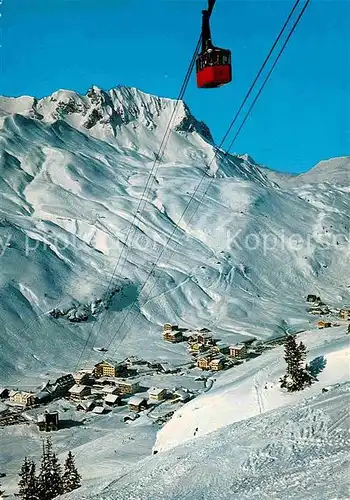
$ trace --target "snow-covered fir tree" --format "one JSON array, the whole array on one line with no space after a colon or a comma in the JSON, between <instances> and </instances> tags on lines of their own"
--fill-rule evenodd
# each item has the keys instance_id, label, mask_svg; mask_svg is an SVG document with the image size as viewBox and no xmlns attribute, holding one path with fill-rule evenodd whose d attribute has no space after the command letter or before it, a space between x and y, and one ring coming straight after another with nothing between
<instances>
[{"instance_id":1,"label":"snow-covered fir tree","mask_svg":"<svg viewBox=\"0 0 350 500\"><path fill-rule=\"evenodd\" d=\"M73 491L81 486L81 475L79 474L74 461L74 457L70 450L64 465L63 484L64 492L67 493Z\"/></svg>"},{"instance_id":2,"label":"snow-covered fir tree","mask_svg":"<svg viewBox=\"0 0 350 500\"><path fill-rule=\"evenodd\" d=\"M38 491L38 487L36 475L35 470L35 465L33 461L29 461L26 456L22 465L21 470L19 474L20 478L18 485L19 487L19 491L18 496L23 500L39 500Z\"/></svg>"},{"instance_id":3,"label":"snow-covered fir tree","mask_svg":"<svg viewBox=\"0 0 350 500\"><path fill-rule=\"evenodd\" d=\"M52 443L50 438L47 438L46 445L43 441L43 453L42 453L40 469L38 480L38 488L39 500L50 500L63 493L62 474L61 467L55 454L52 449Z\"/></svg>"},{"instance_id":4,"label":"snow-covered fir tree","mask_svg":"<svg viewBox=\"0 0 350 500\"><path fill-rule=\"evenodd\" d=\"M38 491L38 480L36 476L36 468L35 464L32 460L30 463L29 477L28 486L28 493L29 495L28 500L39 500Z\"/></svg>"},{"instance_id":5,"label":"snow-covered fir tree","mask_svg":"<svg viewBox=\"0 0 350 500\"><path fill-rule=\"evenodd\" d=\"M285 353L284 358L287 364L286 374L280 379L281 384L281 388L285 388L290 392L298 391L303 389L307 386L312 384L315 379L308 371L305 363L306 357L306 346L301 342L297 344L295 336L289 335L286 340L285 345Z\"/></svg>"}]
</instances>

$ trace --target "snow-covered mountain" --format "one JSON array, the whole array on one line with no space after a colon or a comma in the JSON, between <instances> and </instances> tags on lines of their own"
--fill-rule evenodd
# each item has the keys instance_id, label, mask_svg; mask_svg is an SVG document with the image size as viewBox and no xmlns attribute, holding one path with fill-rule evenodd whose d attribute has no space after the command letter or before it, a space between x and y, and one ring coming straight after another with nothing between
<instances>
[{"instance_id":1,"label":"snow-covered mountain","mask_svg":"<svg viewBox=\"0 0 350 500\"><path fill-rule=\"evenodd\" d=\"M106 92L94 86L84 95L62 90L42 99L30 97L0 98L0 245L1 257L0 280L0 356L1 378L36 377L73 369L87 340L82 362L91 362L99 356L92 347L109 345L109 355L120 358L142 352L145 357L182 360L186 355L182 346L167 347L161 339L160 324L169 321L191 327L209 327L224 339L234 341L249 337L267 338L298 322L305 322L305 294L315 292L336 304L349 302L350 273L349 268L349 158L333 159L300 176L287 178L260 167L248 156L219 156L213 160L214 146L208 127L194 118L187 106L181 102L175 110L175 100L151 96L133 88L119 87ZM156 156L171 116L173 120L164 154L155 166ZM179 227L169 240L179 220ZM193 195L193 200L181 217Z\"/></svg>"},{"instance_id":2,"label":"snow-covered mountain","mask_svg":"<svg viewBox=\"0 0 350 500\"><path fill-rule=\"evenodd\" d=\"M223 340L236 342L244 338L269 338L296 327L309 350L308 361L323 359L318 382L299 394L284 394L277 383L284 370L283 350L280 346L216 376L202 394L180 408L159 433L148 414L129 424L122 422L118 407L107 415L80 415L64 400L52 403L68 424L51 436L61 460L72 449L83 477L83 487L66 498L83 500L168 499L240 499L285 498L324 500L347 499L348 340L345 324L321 332L311 328L304 296L313 292L333 306L350 304L349 246L350 242L350 157L328 159L301 176L280 174L258 165L249 155L214 155L214 144L208 127L196 119L184 103L152 96L133 88L119 87L106 92L94 86L85 96L63 89L44 99L0 97L0 384L32 387L66 370L73 371L85 345L80 365L103 357L93 347L109 346L109 357L121 358L135 354L145 358L189 362L183 344L170 345L162 340L161 324L168 321L191 327L209 327ZM15 492L23 450L38 462L42 437L34 424L1 428L0 472L6 469L5 490L10 495ZM172 120L164 155L154 163L171 116ZM170 376L180 386L190 370ZM162 375L146 377L146 384L162 382Z\"/></svg>"}]
</instances>

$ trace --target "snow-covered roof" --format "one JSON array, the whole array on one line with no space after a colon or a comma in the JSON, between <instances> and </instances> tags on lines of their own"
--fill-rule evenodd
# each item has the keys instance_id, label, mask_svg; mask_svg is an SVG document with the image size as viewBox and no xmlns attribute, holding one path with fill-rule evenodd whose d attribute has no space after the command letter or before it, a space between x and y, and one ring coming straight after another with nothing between
<instances>
[{"instance_id":1,"label":"snow-covered roof","mask_svg":"<svg viewBox=\"0 0 350 500\"><path fill-rule=\"evenodd\" d=\"M138 384L138 382L134 381L132 381L124 379L114 379L116 385L123 385L132 386Z\"/></svg>"},{"instance_id":2,"label":"snow-covered roof","mask_svg":"<svg viewBox=\"0 0 350 500\"><path fill-rule=\"evenodd\" d=\"M127 413L129 414L125 415L123 419L124 421L129 420L133 420L137 419L139 415L134 413Z\"/></svg>"},{"instance_id":3,"label":"snow-covered roof","mask_svg":"<svg viewBox=\"0 0 350 500\"><path fill-rule=\"evenodd\" d=\"M92 409L93 414L94 413L101 414L105 411L105 408L102 406L96 406L96 407Z\"/></svg>"},{"instance_id":4,"label":"snow-covered roof","mask_svg":"<svg viewBox=\"0 0 350 500\"><path fill-rule=\"evenodd\" d=\"M202 338L206 339L210 339L214 336L212 334L205 332L201 332L200 330L199 334Z\"/></svg>"},{"instance_id":5,"label":"snow-covered roof","mask_svg":"<svg viewBox=\"0 0 350 500\"><path fill-rule=\"evenodd\" d=\"M177 389L174 391L174 395L179 396L179 397L181 401L185 401L190 398L190 397L189 393L182 389Z\"/></svg>"},{"instance_id":6,"label":"snow-covered roof","mask_svg":"<svg viewBox=\"0 0 350 500\"><path fill-rule=\"evenodd\" d=\"M85 385L79 385L75 384L72 388L69 389L69 392L73 394L80 394L85 389L89 387Z\"/></svg>"},{"instance_id":7,"label":"snow-covered roof","mask_svg":"<svg viewBox=\"0 0 350 500\"><path fill-rule=\"evenodd\" d=\"M118 390L118 388L114 386L107 386L102 388L102 392L109 394L111 394L116 391Z\"/></svg>"},{"instance_id":8,"label":"snow-covered roof","mask_svg":"<svg viewBox=\"0 0 350 500\"><path fill-rule=\"evenodd\" d=\"M12 397L20 392L17 390L10 390L9 395L11 397Z\"/></svg>"},{"instance_id":9,"label":"snow-covered roof","mask_svg":"<svg viewBox=\"0 0 350 500\"><path fill-rule=\"evenodd\" d=\"M81 407L87 410L91 409L95 404L96 403L92 400L88 400L90 401L85 401L81 403L78 404L77 408Z\"/></svg>"},{"instance_id":10,"label":"snow-covered roof","mask_svg":"<svg viewBox=\"0 0 350 500\"><path fill-rule=\"evenodd\" d=\"M137 396L133 396L128 400L128 404L131 405L137 406L143 403L144 402L146 402L146 399L142 397Z\"/></svg>"},{"instance_id":11,"label":"snow-covered roof","mask_svg":"<svg viewBox=\"0 0 350 500\"><path fill-rule=\"evenodd\" d=\"M231 350L232 349L236 349L239 350L245 347L245 344L241 343L237 343L239 344L233 344L229 346Z\"/></svg>"},{"instance_id":12,"label":"snow-covered roof","mask_svg":"<svg viewBox=\"0 0 350 500\"><path fill-rule=\"evenodd\" d=\"M99 383L107 382L115 384L116 382L117 384L117 379L115 377L111 377L103 376L105 377L100 377L98 380Z\"/></svg>"},{"instance_id":13,"label":"snow-covered roof","mask_svg":"<svg viewBox=\"0 0 350 500\"><path fill-rule=\"evenodd\" d=\"M104 399L106 401L104 402L110 403L114 403L118 400L119 396L117 395L110 394L106 395Z\"/></svg>"},{"instance_id":14,"label":"snow-covered roof","mask_svg":"<svg viewBox=\"0 0 350 500\"><path fill-rule=\"evenodd\" d=\"M223 358L215 358L211 360L211 364L217 365L218 364L222 362L223 362Z\"/></svg>"},{"instance_id":15,"label":"snow-covered roof","mask_svg":"<svg viewBox=\"0 0 350 500\"><path fill-rule=\"evenodd\" d=\"M39 400L49 398L51 396L49 392L47 390L43 390L39 392L36 395L36 399Z\"/></svg>"},{"instance_id":16,"label":"snow-covered roof","mask_svg":"<svg viewBox=\"0 0 350 500\"><path fill-rule=\"evenodd\" d=\"M79 372L73 373L73 378L77 379L85 377L89 375L88 373L84 371L85 372L81 371L77 371Z\"/></svg>"},{"instance_id":17,"label":"snow-covered roof","mask_svg":"<svg viewBox=\"0 0 350 500\"><path fill-rule=\"evenodd\" d=\"M228 344L227 343L222 341L219 341L215 344L219 347L228 347Z\"/></svg>"},{"instance_id":18,"label":"snow-covered roof","mask_svg":"<svg viewBox=\"0 0 350 500\"><path fill-rule=\"evenodd\" d=\"M161 364L160 362L160 367L165 371L171 371L175 370L175 367L169 363L167 362L162 362Z\"/></svg>"},{"instance_id":19,"label":"snow-covered roof","mask_svg":"<svg viewBox=\"0 0 350 500\"><path fill-rule=\"evenodd\" d=\"M149 395L156 396L160 395L161 393L165 391L165 389L163 388L152 387L147 391Z\"/></svg>"},{"instance_id":20,"label":"snow-covered roof","mask_svg":"<svg viewBox=\"0 0 350 500\"><path fill-rule=\"evenodd\" d=\"M116 364L113 360L103 360L95 364L95 367L102 365L108 365L115 368Z\"/></svg>"}]
</instances>

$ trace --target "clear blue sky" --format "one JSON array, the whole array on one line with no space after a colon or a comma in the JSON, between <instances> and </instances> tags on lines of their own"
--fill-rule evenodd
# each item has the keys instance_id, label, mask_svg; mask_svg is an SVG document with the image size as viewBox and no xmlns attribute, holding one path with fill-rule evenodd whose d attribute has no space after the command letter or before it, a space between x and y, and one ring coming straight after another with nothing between
<instances>
[{"instance_id":1,"label":"clear blue sky","mask_svg":"<svg viewBox=\"0 0 350 500\"><path fill-rule=\"evenodd\" d=\"M108 89L119 84L134 86L148 92L176 98L199 34L202 10L207 0L3 0L1 24L1 53L2 65L0 93L9 96L26 95L45 96L62 87L84 92L93 84ZM348 35L350 19L350 0L312 0L296 30L269 83L233 149L240 153L247 152L259 162L275 169L294 172L307 170L321 159L349 154L350 114L350 49ZM211 20L214 44L232 49L234 80L229 86L214 90L201 90L196 88L193 75L185 99L195 116L208 124L215 138L219 142L288 13L293 0L218 0Z\"/></svg>"}]
</instances>

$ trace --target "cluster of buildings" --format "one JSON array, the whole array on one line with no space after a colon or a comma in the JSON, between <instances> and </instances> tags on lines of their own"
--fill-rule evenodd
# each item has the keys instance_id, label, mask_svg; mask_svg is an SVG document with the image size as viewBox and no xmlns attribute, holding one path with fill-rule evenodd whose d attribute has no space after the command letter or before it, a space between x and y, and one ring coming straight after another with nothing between
<instances>
[{"instance_id":1,"label":"cluster of buildings","mask_svg":"<svg viewBox=\"0 0 350 500\"><path fill-rule=\"evenodd\" d=\"M0 398L9 400L12 405L20 407L24 409L32 407L52 401L52 400L67 396L69 390L75 383L73 375L69 374L58 378L55 382L51 383L50 381L43 386L39 391L23 391L18 389L14 390L10 390L6 388L0 388Z\"/></svg>"},{"instance_id":2,"label":"cluster of buildings","mask_svg":"<svg viewBox=\"0 0 350 500\"><path fill-rule=\"evenodd\" d=\"M148 373L156 370L162 373L171 373L178 370L167 363L149 362L132 357L121 363L116 363L111 360L104 360L98 363L91 369L82 369L75 373L62 376L52 383L48 382L38 392L28 392L16 390L0 389L0 398L9 400L10 405L27 409L42 405L58 398L67 398L76 405L77 410L102 414L116 406L127 406L131 412L139 412L156 404L168 400L172 402L185 402L194 395L184 389L168 389L156 387L147 388L141 387L139 381L134 378L141 366ZM41 430L54 430L58 428L58 412L46 412L39 416L37 424Z\"/></svg>"},{"instance_id":3,"label":"cluster of buildings","mask_svg":"<svg viewBox=\"0 0 350 500\"><path fill-rule=\"evenodd\" d=\"M174 402L187 400L183 395L181 389L170 391L164 388L152 387L148 389L141 387L139 381L129 378L122 378L118 376L121 372L125 373L125 367L108 360L104 360L94 366L91 374L88 370L83 370L73 375L75 379L75 383L69 391L69 396L71 400L77 404L77 409L87 412L91 411L98 414L104 413L115 406L127 405L130 412L139 412L144 410L155 404L162 402L169 399ZM146 365L148 369L154 364L139 360L136 361ZM154 369L159 369L158 363L155 364ZM186 393L189 400L191 393Z\"/></svg>"},{"instance_id":4,"label":"cluster of buildings","mask_svg":"<svg viewBox=\"0 0 350 500\"><path fill-rule=\"evenodd\" d=\"M311 304L308 310L309 313L320 316L331 315L341 320L350 321L350 307L347 307L339 309L332 309L327 306L324 302L322 302L320 297L314 294L309 294L307 297L307 302ZM317 326L319 329L328 328L334 326L338 326L338 323L332 323L331 321L322 319L318 321ZM350 324L348 328L348 333L350 333Z\"/></svg>"},{"instance_id":5,"label":"cluster of buildings","mask_svg":"<svg viewBox=\"0 0 350 500\"><path fill-rule=\"evenodd\" d=\"M163 325L163 340L170 342L175 343L187 341L188 346L188 352L193 356L196 361L196 365L203 370L211 370L216 371L223 370L230 367L234 364L234 359L241 359L247 357L247 347L246 343L241 343L232 345L219 341L213 337L213 335L206 327L199 330L191 330L183 328L179 328L178 325L174 325L167 323Z\"/></svg>"}]
</instances>

